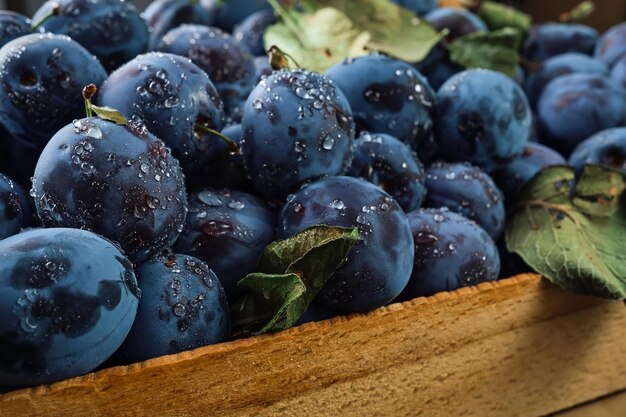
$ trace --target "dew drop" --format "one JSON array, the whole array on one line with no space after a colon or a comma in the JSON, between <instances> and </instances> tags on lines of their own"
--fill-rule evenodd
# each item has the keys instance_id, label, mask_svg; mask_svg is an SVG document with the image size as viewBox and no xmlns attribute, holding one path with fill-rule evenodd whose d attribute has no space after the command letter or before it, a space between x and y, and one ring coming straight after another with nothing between
<instances>
[{"instance_id":1,"label":"dew drop","mask_svg":"<svg viewBox=\"0 0 626 417\"><path fill-rule=\"evenodd\" d=\"M184 317L186 314L186 307L181 303L176 303L173 307L173 311L176 316L180 317Z\"/></svg>"},{"instance_id":2,"label":"dew drop","mask_svg":"<svg viewBox=\"0 0 626 417\"><path fill-rule=\"evenodd\" d=\"M334 147L335 141L332 137L328 136L323 140L322 145L322 147L326 150L330 150Z\"/></svg>"},{"instance_id":3,"label":"dew drop","mask_svg":"<svg viewBox=\"0 0 626 417\"><path fill-rule=\"evenodd\" d=\"M245 204L243 202L235 200L231 201L226 205L230 208L236 210L240 210L244 208L245 208Z\"/></svg>"},{"instance_id":4,"label":"dew drop","mask_svg":"<svg viewBox=\"0 0 626 417\"><path fill-rule=\"evenodd\" d=\"M336 199L332 201L329 206L332 208L339 210L343 210L346 207L344 202L340 199Z\"/></svg>"}]
</instances>

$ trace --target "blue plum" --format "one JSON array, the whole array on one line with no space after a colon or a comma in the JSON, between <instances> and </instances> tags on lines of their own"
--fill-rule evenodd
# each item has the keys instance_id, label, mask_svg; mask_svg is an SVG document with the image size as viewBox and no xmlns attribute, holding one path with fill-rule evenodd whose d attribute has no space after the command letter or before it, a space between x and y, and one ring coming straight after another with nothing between
<instances>
[{"instance_id":1,"label":"blue plum","mask_svg":"<svg viewBox=\"0 0 626 417\"><path fill-rule=\"evenodd\" d=\"M207 264L193 257L166 252L154 257L138 266L135 270L142 296L135 321L127 337L115 356L124 363L133 363L164 355L173 354L224 341L230 337L230 312L224 291L219 280Z\"/></svg>"},{"instance_id":2,"label":"blue plum","mask_svg":"<svg viewBox=\"0 0 626 417\"><path fill-rule=\"evenodd\" d=\"M433 121L435 109L435 95L426 78L409 64L381 55L371 55L344 61L331 67L326 74L345 94L352 109L357 127L370 132L386 133L399 139L413 148L424 163L428 163L433 153Z\"/></svg>"},{"instance_id":3,"label":"blue plum","mask_svg":"<svg viewBox=\"0 0 626 417\"><path fill-rule=\"evenodd\" d=\"M326 320L338 316L338 312L315 303L312 303L296 323L295 326L310 322L316 322Z\"/></svg>"},{"instance_id":4,"label":"blue plum","mask_svg":"<svg viewBox=\"0 0 626 417\"><path fill-rule=\"evenodd\" d=\"M424 75L433 89L437 90L450 78L454 75L464 70L464 68L450 61L448 52L446 48L439 44L432 49L424 60L414 65L418 71Z\"/></svg>"},{"instance_id":5,"label":"blue plum","mask_svg":"<svg viewBox=\"0 0 626 417\"><path fill-rule=\"evenodd\" d=\"M79 44L64 35L40 34L32 34L13 40L0 48L0 123L17 139L42 149L51 137L62 127L84 114L84 105L81 98L81 93L85 85L92 83L100 85L107 78L107 73L97 59Z\"/></svg>"},{"instance_id":6,"label":"blue plum","mask_svg":"<svg viewBox=\"0 0 626 417\"><path fill-rule=\"evenodd\" d=\"M215 10L205 6L197 1L185 0L156 0L151 2L143 13L143 16L147 23L150 30L150 37L148 45L148 50L155 50L165 34L171 30L183 24L195 24L209 26L213 24Z\"/></svg>"},{"instance_id":7,"label":"blue plum","mask_svg":"<svg viewBox=\"0 0 626 417\"><path fill-rule=\"evenodd\" d=\"M255 56L265 56L266 52L264 47L263 38L266 28L276 22L276 17L273 10L265 9L252 14L234 28L233 35L236 40L250 51Z\"/></svg>"},{"instance_id":8,"label":"blue plum","mask_svg":"<svg viewBox=\"0 0 626 417\"><path fill-rule=\"evenodd\" d=\"M0 240L19 233L24 223L24 211L20 193L17 189L18 185L14 183L11 179L0 173Z\"/></svg>"},{"instance_id":9,"label":"blue plum","mask_svg":"<svg viewBox=\"0 0 626 417\"><path fill-rule=\"evenodd\" d=\"M526 83L525 88L529 102L534 109L545 86L551 81L559 76L571 73L592 73L604 75L608 74L608 67L602 62L588 55L577 53L567 53L552 57L544 61L542 65L529 77Z\"/></svg>"},{"instance_id":10,"label":"blue plum","mask_svg":"<svg viewBox=\"0 0 626 417\"><path fill-rule=\"evenodd\" d=\"M427 177L426 181L427 195L424 206L434 208L446 207L450 210L474 221L484 229L494 240L498 239L504 230L506 218L505 217L504 196L495 184L491 177L478 168L465 163L435 163L426 170Z\"/></svg>"},{"instance_id":11,"label":"blue plum","mask_svg":"<svg viewBox=\"0 0 626 417\"><path fill-rule=\"evenodd\" d=\"M599 37L598 31L586 25L571 23L561 23L549 22L547 23L535 24L531 28L523 46L523 53L528 60L535 61L544 61L550 57L570 52L576 52L589 55L593 54L594 48Z\"/></svg>"},{"instance_id":12,"label":"blue plum","mask_svg":"<svg viewBox=\"0 0 626 417\"><path fill-rule=\"evenodd\" d=\"M402 7L412 11L417 15L422 16L434 10L437 6L437 0L389 0L392 2L397 4Z\"/></svg>"},{"instance_id":13,"label":"blue plum","mask_svg":"<svg viewBox=\"0 0 626 417\"><path fill-rule=\"evenodd\" d=\"M482 282L493 281L499 277L500 267L499 253L495 243L487 233L474 222L456 213L443 209L422 209L408 214L411 231L413 235L415 256L413 270L408 285L400 297L402 299L410 299L422 296L428 296L445 291L452 291L462 287L475 285Z\"/></svg>"},{"instance_id":14,"label":"blue plum","mask_svg":"<svg viewBox=\"0 0 626 417\"><path fill-rule=\"evenodd\" d=\"M166 53L150 53L138 56L112 73L99 91L99 103L116 109L129 118L136 117L142 120L150 132L163 141L172 151L173 156L179 160L187 175L193 177L196 172L206 165L220 139L215 136L200 129L199 125L218 131L222 128L224 116L222 103L214 86L205 72L188 59L180 56Z\"/></svg>"},{"instance_id":15,"label":"blue plum","mask_svg":"<svg viewBox=\"0 0 626 417\"><path fill-rule=\"evenodd\" d=\"M626 127L618 127L601 131L595 134L578 144L571 154L569 158L568 164L573 167L578 176L581 174L585 164L602 164L616 169L626 174Z\"/></svg>"},{"instance_id":16,"label":"blue plum","mask_svg":"<svg viewBox=\"0 0 626 417\"><path fill-rule=\"evenodd\" d=\"M264 76L268 76L272 74L273 70L270 64L267 56L258 56L260 57L255 57L254 61L255 65L255 85L259 83Z\"/></svg>"},{"instance_id":17,"label":"blue plum","mask_svg":"<svg viewBox=\"0 0 626 417\"><path fill-rule=\"evenodd\" d=\"M32 23L30 19L18 13L6 10L0 10L0 47L13 40L26 35L33 33Z\"/></svg>"},{"instance_id":18,"label":"blue plum","mask_svg":"<svg viewBox=\"0 0 626 417\"><path fill-rule=\"evenodd\" d=\"M449 161L466 161L483 168L488 172L507 162L521 152L529 138L531 127L531 113L529 104L523 91L512 79L501 73L484 69L472 69L458 73L444 83L437 93L436 139L440 157Z\"/></svg>"},{"instance_id":19,"label":"blue plum","mask_svg":"<svg viewBox=\"0 0 626 417\"><path fill-rule=\"evenodd\" d=\"M131 264L113 243L91 232L74 229L34 229L0 241L0 314L3 319L0 323L0 385L17 387L43 384L83 374L96 368L115 352L129 332L136 315L140 293Z\"/></svg>"},{"instance_id":20,"label":"blue plum","mask_svg":"<svg viewBox=\"0 0 626 417\"><path fill-rule=\"evenodd\" d=\"M347 175L364 179L380 187L394 198L405 212L413 211L420 207L425 197L426 191L425 183L426 177L423 166L411 148L396 138L386 134L376 134L364 133L355 141L353 152L354 156L351 167L348 171Z\"/></svg>"},{"instance_id":21,"label":"blue plum","mask_svg":"<svg viewBox=\"0 0 626 417\"><path fill-rule=\"evenodd\" d=\"M247 274L254 271L258 259L267 245L275 239L276 214L258 197L239 191L207 189L199 193L191 196L189 200L189 213L185 227L175 245L175 250L198 258L206 262L219 277L229 299L233 300L242 293L237 287L237 282Z\"/></svg>"},{"instance_id":22,"label":"blue plum","mask_svg":"<svg viewBox=\"0 0 626 417\"><path fill-rule=\"evenodd\" d=\"M226 113L235 119L241 116L241 107L255 84L255 72L254 58L247 49L239 44L235 38L219 29L200 25L183 25L165 34L158 46L157 50L187 57L206 72L216 88L224 104Z\"/></svg>"},{"instance_id":23,"label":"blue plum","mask_svg":"<svg viewBox=\"0 0 626 417\"><path fill-rule=\"evenodd\" d=\"M6 139L6 146L3 153L0 157L0 171L13 179L17 183L26 189L30 189L31 181L37 161L41 152L40 148L36 146L16 139L0 126L0 132Z\"/></svg>"},{"instance_id":24,"label":"blue plum","mask_svg":"<svg viewBox=\"0 0 626 417\"><path fill-rule=\"evenodd\" d=\"M413 264L413 240L406 214L392 197L373 184L357 178L339 176L322 179L304 186L296 193L290 196L282 210L279 219L278 232L279 238L287 238L311 226L322 224L334 226L355 227L359 228L359 240L349 253L345 262L334 273L316 297L317 302L331 309L344 312L365 312L382 306L392 301L405 287L410 276Z\"/></svg>"},{"instance_id":25,"label":"blue plum","mask_svg":"<svg viewBox=\"0 0 626 417\"><path fill-rule=\"evenodd\" d=\"M626 53L622 58L615 63L611 71L611 78L615 81L619 83L626 89Z\"/></svg>"},{"instance_id":26,"label":"blue plum","mask_svg":"<svg viewBox=\"0 0 626 417\"><path fill-rule=\"evenodd\" d=\"M59 15L53 15L44 22L41 27L47 32L67 35L83 46L99 59L103 66L109 71L113 70L137 55L146 51L148 46L149 34L148 26L135 7L131 2L120 0L50 0L43 4L32 18L36 21L49 13L54 7L60 7Z\"/></svg>"},{"instance_id":27,"label":"blue plum","mask_svg":"<svg viewBox=\"0 0 626 417\"><path fill-rule=\"evenodd\" d=\"M567 156L581 141L604 129L620 126L626 120L626 90L620 85L608 77L599 74L579 73L573 73L560 76L551 81L544 89L540 97L537 108L538 112L538 126L542 142Z\"/></svg>"},{"instance_id":28,"label":"blue plum","mask_svg":"<svg viewBox=\"0 0 626 417\"><path fill-rule=\"evenodd\" d=\"M430 23L438 32L447 29L449 32L445 39L450 41L463 36L476 32L488 32L487 26L478 16L471 12L461 8L443 7L435 9L424 16L424 20Z\"/></svg>"},{"instance_id":29,"label":"blue plum","mask_svg":"<svg viewBox=\"0 0 626 417\"><path fill-rule=\"evenodd\" d=\"M259 193L267 197L280 198L297 189L303 183L327 175L343 174L348 169L352 157L351 148L354 137L354 124L350 105L341 91L336 85L320 74L303 70L276 71L257 85L246 102L242 121L244 162L249 176Z\"/></svg>"},{"instance_id":30,"label":"blue plum","mask_svg":"<svg viewBox=\"0 0 626 417\"><path fill-rule=\"evenodd\" d=\"M227 188L254 194L256 192L253 184L248 177L244 164L243 156L239 153L233 153L224 141L218 141L214 146L214 150L211 157L198 177L193 182L192 189L196 189L201 190L208 187L219 189ZM224 128L221 133L234 141L240 146L242 145L242 129L240 124L235 124Z\"/></svg>"},{"instance_id":31,"label":"blue plum","mask_svg":"<svg viewBox=\"0 0 626 417\"><path fill-rule=\"evenodd\" d=\"M187 212L186 194L182 170L163 142L148 132L144 124L130 120L127 125L119 125L94 117L75 121L62 129L52 138L41 154L34 173L32 191L38 215L46 227L74 227L94 231L118 243L133 262L139 262L173 243L182 230Z\"/></svg>"},{"instance_id":32,"label":"blue plum","mask_svg":"<svg viewBox=\"0 0 626 417\"><path fill-rule=\"evenodd\" d=\"M513 203L520 190L527 183L542 169L548 166L557 165L565 165L566 161L562 155L552 149L538 143L528 143L520 155L507 164L496 170L491 175L497 186L504 194L506 204Z\"/></svg>"},{"instance_id":33,"label":"blue plum","mask_svg":"<svg viewBox=\"0 0 626 417\"><path fill-rule=\"evenodd\" d=\"M216 11L215 23L217 27L229 32L238 24L242 22L249 16L261 10L271 10L271 7L266 0L231 0L223 2L217 2L218 4ZM217 0L204 0L208 3L215 3Z\"/></svg>"},{"instance_id":34,"label":"blue plum","mask_svg":"<svg viewBox=\"0 0 626 417\"><path fill-rule=\"evenodd\" d=\"M594 54L596 58L602 61L611 67L626 54L626 22L623 22L612 27L602 35L595 46Z\"/></svg>"}]
</instances>

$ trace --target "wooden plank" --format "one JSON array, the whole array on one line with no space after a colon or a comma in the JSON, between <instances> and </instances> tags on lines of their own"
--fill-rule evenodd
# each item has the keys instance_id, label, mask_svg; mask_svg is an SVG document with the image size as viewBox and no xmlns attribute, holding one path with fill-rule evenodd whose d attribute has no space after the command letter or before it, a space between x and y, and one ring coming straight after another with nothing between
<instances>
[{"instance_id":1,"label":"wooden plank","mask_svg":"<svg viewBox=\"0 0 626 417\"><path fill-rule=\"evenodd\" d=\"M276 334L211 346L126 367L115 368L48 386L14 392L0 397L0 416L39 415L43 416L94 415L123 416L128 415L303 416L361 416L365 415L414 416L486 415L493 416L544 415L626 388L626 309L623 304L569 294L534 275L522 276L386 307L367 314L308 324Z\"/></svg>"},{"instance_id":2,"label":"wooden plank","mask_svg":"<svg viewBox=\"0 0 626 417\"><path fill-rule=\"evenodd\" d=\"M554 414L553 417L587 417L591 416L596 417L624 417L626 414L626 391L622 391L622 392L602 398L596 401L579 406L572 409Z\"/></svg>"}]
</instances>

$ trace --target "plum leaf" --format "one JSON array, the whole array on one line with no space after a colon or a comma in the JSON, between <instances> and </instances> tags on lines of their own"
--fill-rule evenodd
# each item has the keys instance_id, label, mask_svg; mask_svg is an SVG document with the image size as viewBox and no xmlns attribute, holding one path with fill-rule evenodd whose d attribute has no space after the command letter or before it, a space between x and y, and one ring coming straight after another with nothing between
<instances>
[{"instance_id":1,"label":"plum leaf","mask_svg":"<svg viewBox=\"0 0 626 417\"><path fill-rule=\"evenodd\" d=\"M239 281L238 286L246 290L246 294L234 303L232 308L233 324L236 334L240 335L258 334L285 329L294 325L313 300L321 288L343 262L358 239L358 229L326 226L313 226L290 238L274 242L266 248L257 265L258 271L250 274Z\"/></svg>"},{"instance_id":2,"label":"plum leaf","mask_svg":"<svg viewBox=\"0 0 626 417\"><path fill-rule=\"evenodd\" d=\"M502 29L507 27L519 29L524 34L528 32L533 22L531 16L512 7L492 1L472 0L463 0L462 3L470 10L478 15L485 23L491 31Z\"/></svg>"},{"instance_id":3,"label":"plum leaf","mask_svg":"<svg viewBox=\"0 0 626 417\"><path fill-rule=\"evenodd\" d=\"M301 13L277 4L272 4L282 18L280 22L268 28L265 34L264 41L266 48L275 45L295 58L306 69L322 72L331 66L348 58L364 55L369 51L378 51L408 62L417 62L423 60L433 47L441 40L445 33L439 33L426 22L416 17L414 13L386 0L362 0L356 8L353 1L345 0L306 0L302 5L305 12Z\"/></svg>"},{"instance_id":4,"label":"plum leaf","mask_svg":"<svg viewBox=\"0 0 626 417\"><path fill-rule=\"evenodd\" d=\"M324 8L310 14L302 14L290 11L290 24L280 22L267 28L264 37L266 49L276 46L290 55L303 68L319 72L323 72L333 65L349 57L356 57L366 54L365 46L368 42L370 37L367 32L362 32L355 28L350 19L338 10L331 8Z\"/></svg>"},{"instance_id":5,"label":"plum leaf","mask_svg":"<svg viewBox=\"0 0 626 417\"><path fill-rule=\"evenodd\" d=\"M578 182L574 185L575 175L571 167L561 166L549 167L541 171L524 187L510 215L506 231L506 243L509 250L520 255L529 266L552 282L572 292L612 299L626 299L626 253L623 242L626 231L626 176L610 168L596 165L587 165Z\"/></svg>"},{"instance_id":6,"label":"plum leaf","mask_svg":"<svg viewBox=\"0 0 626 417\"><path fill-rule=\"evenodd\" d=\"M515 75L516 70L519 59L518 51L522 40L522 34L519 30L511 28L506 28L491 32L476 32L457 38L449 45L450 57L451 61L467 68L486 68L501 72L511 76Z\"/></svg>"}]
</instances>

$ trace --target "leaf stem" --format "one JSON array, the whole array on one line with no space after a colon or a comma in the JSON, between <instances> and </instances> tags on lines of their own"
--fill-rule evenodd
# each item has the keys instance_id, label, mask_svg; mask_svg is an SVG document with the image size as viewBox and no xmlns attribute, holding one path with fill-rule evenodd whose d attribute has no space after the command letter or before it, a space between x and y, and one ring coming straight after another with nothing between
<instances>
[{"instance_id":1,"label":"leaf stem","mask_svg":"<svg viewBox=\"0 0 626 417\"><path fill-rule=\"evenodd\" d=\"M209 133L210 133L218 137L224 141L227 145L230 153L232 154L239 155L241 154L241 149L239 145L232 139L225 135L213 129L201 124L196 124L194 129Z\"/></svg>"}]
</instances>

